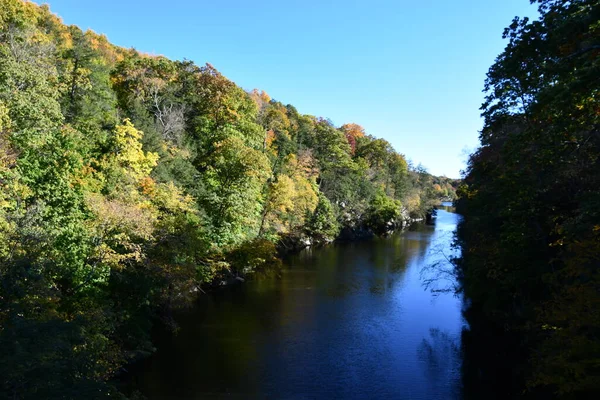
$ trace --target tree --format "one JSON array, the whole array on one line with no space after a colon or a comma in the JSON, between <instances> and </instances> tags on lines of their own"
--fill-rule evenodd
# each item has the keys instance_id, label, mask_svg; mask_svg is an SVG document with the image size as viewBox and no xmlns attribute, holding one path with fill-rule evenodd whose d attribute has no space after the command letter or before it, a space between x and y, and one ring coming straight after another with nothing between
<instances>
[{"instance_id":1,"label":"tree","mask_svg":"<svg viewBox=\"0 0 600 400\"><path fill-rule=\"evenodd\" d=\"M262 152L246 146L241 138L231 137L213 145L215 149L207 160L207 167L203 178L207 193L201 201L205 208L215 230L216 242L220 245L228 245L237 243L258 233L258 219L262 197L262 188L269 174L269 165L268 160Z\"/></svg>"},{"instance_id":2,"label":"tree","mask_svg":"<svg viewBox=\"0 0 600 400\"><path fill-rule=\"evenodd\" d=\"M350 145L352 154L354 154L356 150L357 144L357 139L364 137L366 135L365 131L363 127L357 124L350 123L342 125L341 129L344 133L348 142Z\"/></svg>"},{"instance_id":3,"label":"tree","mask_svg":"<svg viewBox=\"0 0 600 400\"><path fill-rule=\"evenodd\" d=\"M369 207L368 212L367 223L375 232L384 233L389 230L393 229L393 224L395 224L396 220L400 215L400 211L401 205L400 201L391 198L387 196L381 191L374 196ZM390 222L392 226L389 226Z\"/></svg>"},{"instance_id":4,"label":"tree","mask_svg":"<svg viewBox=\"0 0 600 400\"><path fill-rule=\"evenodd\" d=\"M598 391L598 370L595 366L600 358L600 352L596 342L599 326L597 308L599 283L597 269L599 261L595 228L599 223L597 186L600 148L598 137L598 107L599 37L598 23L600 4L596 1L574 1L536 0L541 18L534 20L516 18L504 34L509 44L490 69L486 83L487 98L482 108L486 124L480 135L481 146L470 158L461 199L465 219L459 230L459 243L463 245L463 256L459 261L466 294L491 322L520 337L520 341L531 344L532 350L524 353L530 358L524 369L527 386L532 393L550 392L561 398L582 398ZM583 309L591 310L584 319L581 315Z\"/></svg>"},{"instance_id":5,"label":"tree","mask_svg":"<svg viewBox=\"0 0 600 400\"><path fill-rule=\"evenodd\" d=\"M339 224L338 224L330 202L322 193L319 196L317 205L314 211L308 219L306 226L306 230L310 237L314 237L319 242L328 242L333 240L339 233Z\"/></svg>"},{"instance_id":6,"label":"tree","mask_svg":"<svg viewBox=\"0 0 600 400\"><path fill-rule=\"evenodd\" d=\"M407 171L406 161L387 142L366 136L360 126L349 123L337 129L330 120L301 114L291 105L285 105L256 90L249 94L210 65L198 66L189 60L177 61L114 46L105 36L66 25L45 6L22 0L0 0L0 349L0 397L19 399L35 398L118 397L120 393L108 383L122 367L154 350L150 333L155 322L175 329L173 309L187 305L208 286L236 275L278 266L277 250L284 241L302 238L326 243L337 238L341 226L363 227L384 225L396 214L400 199L412 190L420 201L436 181L430 175Z\"/></svg>"}]
</instances>

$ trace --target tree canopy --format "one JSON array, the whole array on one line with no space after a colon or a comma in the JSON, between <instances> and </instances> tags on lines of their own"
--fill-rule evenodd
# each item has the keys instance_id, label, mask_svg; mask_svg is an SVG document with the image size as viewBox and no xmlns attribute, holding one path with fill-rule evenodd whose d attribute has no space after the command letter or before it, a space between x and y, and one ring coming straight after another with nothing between
<instances>
[{"instance_id":1,"label":"tree canopy","mask_svg":"<svg viewBox=\"0 0 600 400\"><path fill-rule=\"evenodd\" d=\"M481 147L471 156L461 193L460 207L465 218L457 236L464 252L459 264L466 293L473 303L492 323L508 332L518 333L528 361L524 374L529 395L544 393L567 399L584 398L600 391L600 235L600 173L600 91L600 2L592 0L537 0L540 16L537 20L516 18L503 34L509 43L489 71L485 86L487 97L482 107L485 124L480 136Z\"/></svg>"},{"instance_id":2,"label":"tree canopy","mask_svg":"<svg viewBox=\"0 0 600 400\"><path fill-rule=\"evenodd\" d=\"M22 0L0 0L0 348L0 397L20 399L118 396L114 387L107 383L123 366L151 351L150 326L157 321L171 325L171 309L186 303L201 287L277 262L276 247L285 239L311 238L313 242L333 241L344 227L366 226L375 231L402 216L422 217L440 198L453 198L456 182L416 169L386 141L367 134L363 128L353 123L338 127L326 119L305 115L257 90L248 93L209 65L199 66L188 60L175 61L112 45L105 36L66 25L46 7Z\"/></svg>"}]
</instances>

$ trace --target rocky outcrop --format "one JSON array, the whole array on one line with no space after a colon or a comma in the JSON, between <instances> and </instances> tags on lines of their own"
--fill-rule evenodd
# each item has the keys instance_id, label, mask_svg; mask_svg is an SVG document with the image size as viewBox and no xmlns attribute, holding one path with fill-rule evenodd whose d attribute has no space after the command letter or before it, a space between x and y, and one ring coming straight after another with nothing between
<instances>
[{"instance_id":1,"label":"rocky outcrop","mask_svg":"<svg viewBox=\"0 0 600 400\"><path fill-rule=\"evenodd\" d=\"M342 218L342 227L338 235L334 240L320 237L312 237L304 233L287 235L280 240L278 247L280 253L293 252L298 251L311 246L327 244L333 241L344 241L365 240L370 239L376 236L386 236L398 231L405 229L413 223L423 221L423 218L412 218L407 209L403 207L398 218L388 221L384 224L376 227L370 226L362 215L354 214L350 212L345 213Z\"/></svg>"}]
</instances>

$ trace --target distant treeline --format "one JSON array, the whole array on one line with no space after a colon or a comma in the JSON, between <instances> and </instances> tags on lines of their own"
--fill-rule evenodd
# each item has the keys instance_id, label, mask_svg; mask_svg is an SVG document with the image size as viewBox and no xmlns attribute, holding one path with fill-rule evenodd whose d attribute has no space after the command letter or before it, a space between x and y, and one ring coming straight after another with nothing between
<instances>
[{"instance_id":1,"label":"distant treeline","mask_svg":"<svg viewBox=\"0 0 600 400\"><path fill-rule=\"evenodd\" d=\"M292 106L275 101L262 91L245 92L209 65L199 67L190 61L175 61L113 46L104 36L65 25L44 6L21 0L0 0L0 397L13 399L94 398L120 395L106 382L127 363L153 351L148 332L157 316L169 323L170 310L188 301L208 283L277 263L276 245L283 240L318 243L334 240L342 229L384 231L399 220L422 217L442 198L454 198L457 181L433 176L421 167L414 167L386 141L366 134L356 123L336 127L329 120L301 114Z\"/></svg>"},{"instance_id":2,"label":"distant treeline","mask_svg":"<svg viewBox=\"0 0 600 400\"><path fill-rule=\"evenodd\" d=\"M494 349L502 339L511 338L514 353L522 362L506 367L517 374L512 382L498 382L506 387L514 383L512 398L550 398L573 399L596 398L600 397L600 2L596 0L537 0L541 17L537 20L516 18L504 34L509 43L489 71L486 83L487 99L482 108L486 124L480 136L481 147L471 156L458 206L465 219L458 230L458 242L462 247L464 256L458 261L465 292L471 303L470 315L482 317L497 329L483 329L497 334L488 336L487 350ZM500 363L500 357L489 359L489 364Z\"/></svg>"}]
</instances>

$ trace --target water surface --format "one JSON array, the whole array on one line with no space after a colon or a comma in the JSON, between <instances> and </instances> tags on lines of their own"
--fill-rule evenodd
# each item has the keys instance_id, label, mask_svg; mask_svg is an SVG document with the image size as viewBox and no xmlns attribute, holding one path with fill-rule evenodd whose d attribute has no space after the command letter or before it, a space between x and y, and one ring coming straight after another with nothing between
<instances>
[{"instance_id":1,"label":"water surface","mask_svg":"<svg viewBox=\"0 0 600 400\"><path fill-rule=\"evenodd\" d=\"M288 258L279 277L264 278L205 296L195 308L178 317L181 329L178 334L158 340L159 351L141 365L133 378L140 391L150 399L262 398L277 399L379 399L462 399L460 376L461 372L460 335L464 324L461 314L461 300L452 294L434 295L423 287L423 268L442 260L451 253L450 244L458 217L450 207L441 207L434 225L417 224L407 231L383 239L331 245L323 248L307 250Z\"/></svg>"}]
</instances>

